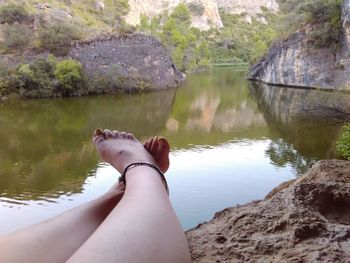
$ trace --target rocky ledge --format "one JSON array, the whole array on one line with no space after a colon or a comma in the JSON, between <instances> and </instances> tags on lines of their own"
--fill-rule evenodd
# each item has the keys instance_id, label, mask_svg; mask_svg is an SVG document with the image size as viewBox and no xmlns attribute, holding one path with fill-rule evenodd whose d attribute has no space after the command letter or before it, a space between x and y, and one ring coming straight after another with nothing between
<instances>
[{"instance_id":1,"label":"rocky ledge","mask_svg":"<svg viewBox=\"0 0 350 263\"><path fill-rule=\"evenodd\" d=\"M177 87L184 80L184 76L174 65L171 58L163 45L155 37L143 34L133 34L127 34L116 37L106 38L99 39L83 43L78 43L70 49L69 56L81 62L89 79L105 80L105 82L114 84L117 88L125 91L142 90L159 90Z\"/></svg>"},{"instance_id":2,"label":"rocky ledge","mask_svg":"<svg viewBox=\"0 0 350 263\"><path fill-rule=\"evenodd\" d=\"M158 39L149 35L138 33L133 34L109 35L98 37L88 41L74 43L69 49L67 55L58 57L58 60L73 58L81 63L87 80L87 86L78 92L80 96L89 94L104 93L146 91L164 90L177 87L184 81L184 76L175 66L168 52ZM14 71L19 65L32 63L39 59L45 59L49 56L49 52L36 53L33 51L27 51L19 55L12 54L0 55L0 64L10 70ZM0 97L0 101L7 99Z\"/></svg>"},{"instance_id":3,"label":"rocky ledge","mask_svg":"<svg viewBox=\"0 0 350 263\"><path fill-rule=\"evenodd\" d=\"M193 262L332 262L348 262L350 255L350 162L335 160L319 161L302 177L285 183L274 189L264 200L252 202L246 205L229 208L217 213L212 221L200 225L186 233L190 246Z\"/></svg>"}]
</instances>

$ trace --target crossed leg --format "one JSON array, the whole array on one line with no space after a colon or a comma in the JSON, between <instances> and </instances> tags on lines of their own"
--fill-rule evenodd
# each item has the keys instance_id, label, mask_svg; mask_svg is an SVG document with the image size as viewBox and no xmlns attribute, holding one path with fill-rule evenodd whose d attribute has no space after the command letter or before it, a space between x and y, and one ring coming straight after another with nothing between
<instances>
[{"instance_id":1,"label":"crossed leg","mask_svg":"<svg viewBox=\"0 0 350 263\"><path fill-rule=\"evenodd\" d=\"M69 211L63 214L39 224L35 225L0 238L0 262L64 262L90 237L107 216L115 207L121 199L125 189L123 184L116 184L112 189L97 199ZM164 162L156 164L165 172L169 166L167 156L169 152L169 145L161 139L156 138L145 142L145 148L159 160Z\"/></svg>"},{"instance_id":2,"label":"crossed leg","mask_svg":"<svg viewBox=\"0 0 350 263\"><path fill-rule=\"evenodd\" d=\"M146 166L138 166L129 170L126 175L127 186L123 198L91 236L72 257L68 262L126 262L130 263L149 262L185 263L190 261L190 255L188 245L183 231L172 207L159 174L151 168ZM105 131L106 137L99 135L95 137L94 142L102 158L113 165L121 173L128 164L138 162L144 162L156 164L155 158L131 135L117 132Z\"/></svg>"}]
</instances>

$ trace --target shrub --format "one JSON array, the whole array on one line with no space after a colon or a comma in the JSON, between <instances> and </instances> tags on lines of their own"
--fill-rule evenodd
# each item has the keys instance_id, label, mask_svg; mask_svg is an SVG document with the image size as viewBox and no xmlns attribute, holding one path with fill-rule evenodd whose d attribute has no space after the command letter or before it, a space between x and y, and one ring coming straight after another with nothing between
<instances>
[{"instance_id":1,"label":"shrub","mask_svg":"<svg viewBox=\"0 0 350 263\"><path fill-rule=\"evenodd\" d=\"M28 21L30 19L30 15L22 5L17 5L12 3L2 6L0 9L0 23L5 23L12 24L16 22L21 23Z\"/></svg>"},{"instance_id":2,"label":"shrub","mask_svg":"<svg viewBox=\"0 0 350 263\"><path fill-rule=\"evenodd\" d=\"M47 49L51 52L56 55L63 56L68 54L69 48L71 45L72 41L77 40L80 38L78 31L72 24L67 23L63 23L55 22L57 23L50 24L39 29L39 34L40 48Z\"/></svg>"},{"instance_id":3,"label":"shrub","mask_svg":"<svg viewBox=\"0 0 350 263\"><path fill-rule=\"evenodd\" d=\"M189 8L184 4L179 4L174 10L172 14L171 13L171 17L175 19L178 23L183 23L189 25L190 25L191 21L191 14Z\"/></svg>"},{"instance_id":4,"label":"shrub","mask_svg":"<svg viewBox=\"0 0 350 263\"><path fill-rule=\"evenodd\" d=\"M128 0L114 0L115 9L117 13L118 16L122 17L127 15L130 9L130 6Z\"/></svg>"},{"instance_id":5,"label":"shrub","mask_svg":"<svg viewBox=\"0 0 350 263\"><path fill-rule=\"evenodd\" d=\"M51 97L75 96L89 93L87 92L89 91L83 92L84 82L82 65L77 61L72 59L68 59L57 62L57 59L50 54L47 59L39 59L29 64L24 64L19 67L16 72L16 76L18 91L21 96L30 98Z\"/></svg>"},{"instance_id":6,"label":"shrub","mask_svg":"<svg viewBox=\"0 0 350 263\"><path fill-rule=\"evenodd\" d=\"M103 11L103 21L108 24L112 26L114 26L118 28L122 25L122 26L126 26L125 25L124 17L129 13L130 7L128 0L108 0L110 1L105 1L105 5L106 5Z\"/></svg>"},{"instance_id":7,"label":"shrub","mask_svg":"<svg viewBox=\"0 0 350 263\"><path fill-rule=\"evenodd\" d=\"M59 83L61 94L64 96L81 95L80 93L83 87L83 69L81 63L75 60L71 59L67 59L61 61L57 63L56 68L54 75Z\"/></svg>"},{"instance_id":8,"label":"shrub","mask_svg":"<svg viewBox=\"0 0 350 263\"><path fill-rule=\"evenodd\" d=\"M57 95L55 91L56 87L53 74L54 68L47 60L43 59L39 59L34 62L30 64L24 64L20 66L17 70L17 77L19 92L21 96L26 97L32 98L41 97L53 97Z\"/></svg>"},{"instance_id":9,"label":"shrub","mask_svg":"<svg viewBox=\"0 0 350 263\"><path fill-rule=\"evenodd\" d=\"M204 58L200 60L198 64L199 71L200 70L201 70L205 71L210 69L211 65L211 63L209 59L205 58Z\"/></svg>"},{"instance_id":10,"label":"shrub","mask_svg":"<svg viewBox=\"0 0 350 263\"><path fill-rule=\"evenodd\" d=\"M341 157L345 159L350 160L350 124L347 124L343 126L342 134L341 135L338 139L336 145L337 152Z\"/></svg>"},{"instance_id":11,"label":"shrub","mask_svg":"<svg viewBox=\"0 0 350 263\"><path fill-rule=\"evenodd\" d=\"M6 25L3 30L4 45L8 48L15 48L22 49L27 46L31 41L32 32L29 26L15 22L14 24L10 25Z\"/></svg>"},{"instance_id":12,"label":"shrub","mask_svg":"<svg viewBox=\"0 0 350 263\"><path fill-rule=\"evenodd\" d=\"M7 95L10 91L12 85L11 80L11 75L8 69L0 65L0 97Z\"/></svg>"}]
</instances>

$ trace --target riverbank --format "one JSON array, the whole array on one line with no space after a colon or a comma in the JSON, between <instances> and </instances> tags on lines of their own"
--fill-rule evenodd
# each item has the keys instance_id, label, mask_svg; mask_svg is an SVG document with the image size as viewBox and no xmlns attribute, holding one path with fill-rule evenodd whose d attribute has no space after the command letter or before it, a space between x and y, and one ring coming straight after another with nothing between
<instances>
[{"instance_id":1,"label":"riverbank","mask_svg":"<svg viewBox=\"0 0 350 263\"><path fill-rule=\"evenodd\" d=\"M20 57L13 55L0 55L0 61L4 69L0 68L0 97L5 97L11 93L15 93L24 98L50 98L79 96L125 92L156 91L177 87L184 81L184 76L175 66L165 47L154 37L148 35L135 33L133 34L123 34L95 39L84 42L77 42L68 49L67 55L56 57L47 52L41 53L26 53Z\"/></svg>"},{"instance_id":2,"label":"riverbank","mask_svg":"<svg viewBox=\"0 0 350 263\"><path fill-rule=\"evenodd\" d=\"M302 177L282 184L269 193L264 200L252 202L248 204L229 208L217 213L212 221L199 225L186 233L190 246L193 262L316 262L345 262L350 256L350 162L337 160L325 160L317 163Z\"/></svg>"}]
</instances>

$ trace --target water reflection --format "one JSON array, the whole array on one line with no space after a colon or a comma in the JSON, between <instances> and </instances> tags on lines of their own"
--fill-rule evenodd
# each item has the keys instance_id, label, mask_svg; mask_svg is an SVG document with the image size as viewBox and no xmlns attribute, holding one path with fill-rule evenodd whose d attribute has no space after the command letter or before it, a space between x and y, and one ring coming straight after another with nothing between
<instances>
[{"instance_id":1,"label":"water reflection","mask_svg":"<svg viewBox=\"0 0 350 263\"><path fill-rule=\"evenodd\" d=\"M285 87L277 87L259 83L250 83L250 89L251 93L256 99L258 107L263 113L270 130L269 137L272 141L270 147L267 153L270 157L271 161L277 165L282 166L288 164L293 165L299 173L303 173L311 161L335 157L335 141L339 134L343 122L350 113L350 94L335 92L326 92L318 90L293 89Z\"/></svg>"},{"instance_id":2,"label":"water reflection","mask_svg":"<svg viewBox=\"0 0 350 263\"><path fill-rule=\"evenodd\" d=\"M117 173L110 167L100 163L90 142L91 132L97 127L108 127L132 132L142 140L157 134L168 137L174 150L171 156L172 164L169 174L172 200L185 228L210 218L215 211L235 203L244 203L262 197L276 185L305 171L311 160L334 157L334 145L344 113L349 112L350 98L344 94L331 96L327 92L299 90L261 85L250 85L244 78L246 73L234 73L229 70L220 70L207 74L191 75L182 88L157 93L108 96L52 100L11 101L0 106L0 226L9 229L42 220L98 196L115 180ZM327 118L335 114L336 120ZM45 212L39 209L45 205Z\"/></svg>"},{"instance_id":3,"label":"water reflection","mask_svg":"<svg viewBox=\"0 0 350 263\"><path fill-rule=\"evenodd\" d=\"M165 92L133 96L88 98L77 99L14 101L0 105L0 192L2 197L8 197L20 200L57 197L62 192L78 193L82 191L82 185L86 178L94 173L98 160L91 142L91 133L95 127L112 127L116 129L132 131L138 136L145 137L155 134L163 127L171 108L175 90Z\"/></svg>"}]
</instances>

